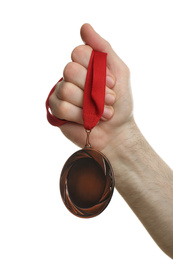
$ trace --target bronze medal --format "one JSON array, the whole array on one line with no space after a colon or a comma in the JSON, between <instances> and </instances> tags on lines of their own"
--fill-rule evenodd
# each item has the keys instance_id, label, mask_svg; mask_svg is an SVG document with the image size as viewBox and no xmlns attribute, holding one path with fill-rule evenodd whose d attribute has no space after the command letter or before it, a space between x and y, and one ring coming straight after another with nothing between
<instances>
[{"instance_id":1,"label":"bronze medal","mask_svg":"<svg viewBox=\"0 0 173 260\"><path fill-rule=\"evenodd\" d=\"M114 189L114 177L112 168L110 163L106 156L100 152L91 148L87 144L85 148L74 153L66 162L62 170L60 180L60 190L62 199L64 203L70 212L79 217L86 218L93 217L101 213L108 205L113 193Z\"/></svg>"}]
</instances>

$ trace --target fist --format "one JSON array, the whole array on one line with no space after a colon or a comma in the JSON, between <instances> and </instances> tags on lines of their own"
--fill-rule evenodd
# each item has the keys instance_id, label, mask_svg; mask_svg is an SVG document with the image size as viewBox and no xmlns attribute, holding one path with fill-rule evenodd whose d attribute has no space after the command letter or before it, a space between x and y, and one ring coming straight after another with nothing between
<instances>
[{"instance_id":1,"label":"fist","mask_svg":"<svg viewBox=\"0 0 173 260\"><path fill-rule=\"evenodd\" d=\"M53 115L58 118L70 121L60 127L65 136L81 147L84 147L85 143L86 135L83 125L83 101L84 89L88 66L91 54L93 49L98 51L107 52L106 86L104 111L100 121L92 131L90 136L90 140L92 147L99 150L103 150L107 143L111 141L115 136L116 131L126 123L129 121L132 116L132 100L130 88L130 77L128 68L120 58L116 54L111 47L109 43L102 38L94 31L90 25L86 24L81 27L81 36L86 44L76 47L72 52L71 57L72 61L65 66L63 74L63 80L57 84L54 92L49 99L49 104Z\"/></svg>"}]
</instances>

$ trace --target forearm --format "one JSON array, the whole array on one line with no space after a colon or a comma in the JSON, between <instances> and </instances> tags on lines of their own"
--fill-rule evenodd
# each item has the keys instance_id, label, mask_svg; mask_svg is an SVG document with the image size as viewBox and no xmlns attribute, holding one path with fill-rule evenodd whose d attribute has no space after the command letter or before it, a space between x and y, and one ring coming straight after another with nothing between
<instances>
[{"instance_id":1,"label":"forearm","mask_svg":"<svg viewBox=\"0 0 173 260\"><path fill-rule=\"evenodd\" d=\"M150 146L140 132L133 119L128 122L133 110L133 105L130 84L130 73L128 68L113 50L110 44L97 34L90 25L86 24L81 27L81 36L85 44L74 49L72 53L72 62L68 63L64 70L64 79L61 84L57 84L55 91L51 96L49 100L50 106L52 113L55 117L64 119L73 123L62 125L61 129L65 136L82 148L84 144L85 134L82 124L83 124L82 110L83 106L83 92L85 84L87 70L91 55L92 49L107 53L107 61L105 107L102 118L94 128L90 137L90 141L94 149L99 150L107 156L113 166L115 177L115 184L117 189L147 229L159 246L169 255L173 257L173 174L171 169L163 162ZM113 98L109 99L111 94Z\"/></svg>"},{"instance_id":2,"label":"forearm","mask_svg":"<svg viewBox=\"0 0 173 260\"><path fill-rule=\"evenodd\" d=\"M126 129L116 133L117 137L108 146L104 152L108 157L114 169L116 188L124 198L131 208L141 221L156 242L164 252L173 258L173 172L155 152L147 142L135 124L134 120L131 120L131 122Z\"/></svg>"}]
</instances>

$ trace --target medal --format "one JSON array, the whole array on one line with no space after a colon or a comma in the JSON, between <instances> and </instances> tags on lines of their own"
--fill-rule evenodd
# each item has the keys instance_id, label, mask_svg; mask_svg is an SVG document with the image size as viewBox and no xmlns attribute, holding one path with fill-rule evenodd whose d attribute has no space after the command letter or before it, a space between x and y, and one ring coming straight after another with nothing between
<instances>
[{"instance_id":1,"label":"medal","mask_svg":"<svg viewBox=\"0 0 173 260\"><path fill-rule=\"evenodd\" d=\"M84 148L74 153L65 163L60 176L60 191L63 202L70 212L79 217L86 218L94 217L102 212L106 208L110 201L114 190L114 177L112 168L110 163L106 156L99 151L92 149L92 145L90 143L89 138L91 131L99 121L103 113L105 97L106 75L106 60L107 54L105 53L93 51L90 60L87 73L84 91L83 110L84 127L86 131L86 143ZM55 86L54 86L49 95L46 102L47 114L47 118L50 123L55 126L59 126L68 122L66 121L55 118L49 111L49 105L48 101L51 94L54 92Z\"/></svg>"}]
</instances>

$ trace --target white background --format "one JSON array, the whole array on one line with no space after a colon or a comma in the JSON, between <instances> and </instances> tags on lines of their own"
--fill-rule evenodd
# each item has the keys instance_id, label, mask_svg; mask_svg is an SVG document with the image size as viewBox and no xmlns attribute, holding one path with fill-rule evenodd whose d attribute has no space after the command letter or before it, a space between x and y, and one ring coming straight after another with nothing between
<instances>
[{"instance_id":1,"label":"white background","mask_svg":"<svg viewBox=\"0 0 173 260\"><path fill-rule=\"evenodd\" d=\"M169 259L157 246L129 207L116 191L111 202L106 210L100 215L92 219L81 219L70 214L64 206L59 193L59 176L63 165L67 158L79 148L65 139L59 129L51 126L46 122L45 100L52 86L61 78L64 66L70 61L70 54L75 46L82 44L79 32L82 24L88 22L105 38L109 41L119 56L124 60L131 70L131 81L135 107L134 112L136 120L145 137L162 158L172 167L173 127L172 117L173 103L173 0L156 1L150 0L141 1L137 0L98 0L86 1L78 0L46 1L42 0L16 1L1 0L0 5L0 132L0 245L0 259L37 260L74 259L91 260L116 259L120 260L131 259L156 259L163 260Z\"/></svg>"}]
</instances>

